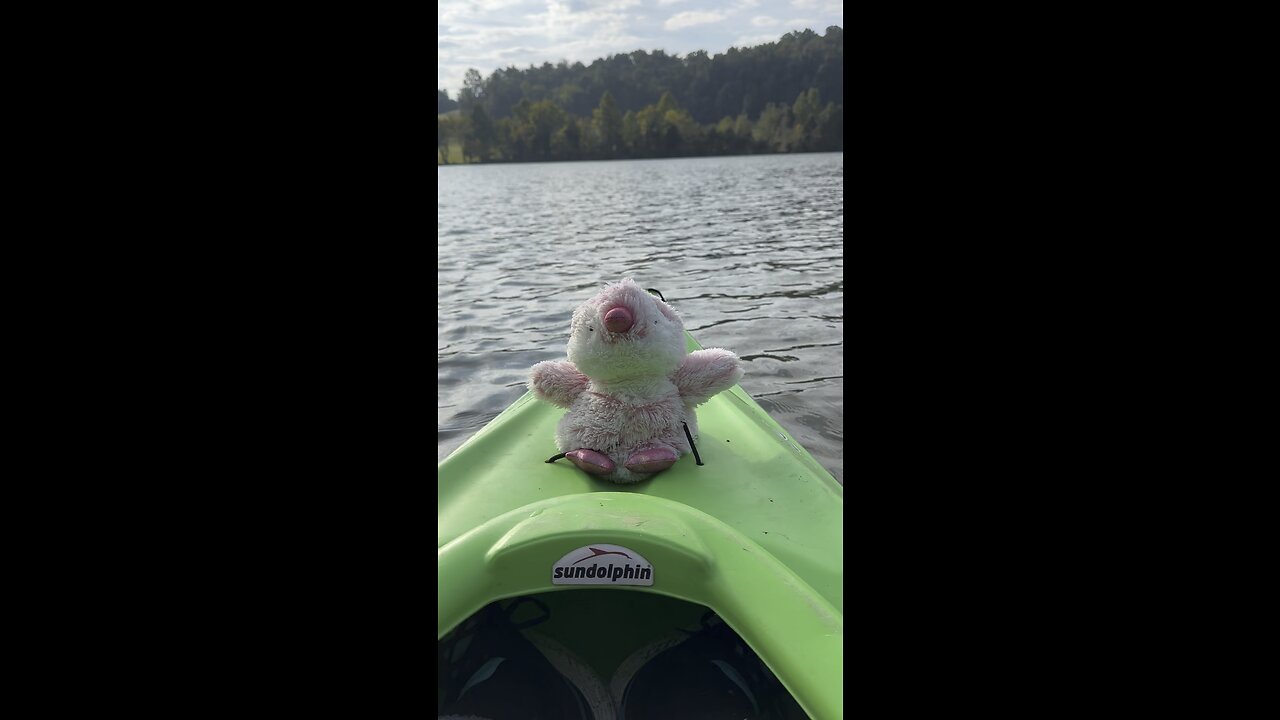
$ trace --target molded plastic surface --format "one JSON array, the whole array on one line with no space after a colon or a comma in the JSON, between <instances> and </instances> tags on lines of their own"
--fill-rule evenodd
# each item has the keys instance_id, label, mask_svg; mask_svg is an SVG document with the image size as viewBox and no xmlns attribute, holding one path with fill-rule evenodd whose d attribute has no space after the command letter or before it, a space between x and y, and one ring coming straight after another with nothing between
<instances>
[{"instance_id":1,"label":"molded plastic surface","mask_svg":"<svg viewBox=\"0 0 1280 720\"><path fill-rule=\"evenodd\" d=\"M843 705L843 488L737 385L697 409L700 431L697 444L704 466L697 466L691 454L647 481L621 486L588 475L564 459L548 465L545 460L559 452L554 443L555 425L565 411L525 395L438 465L438 638L492 600L542 592L607 589L611 586L552 585L551 566L569 551L594 543L610 543L633 549L653 564L654 585L621 588L624 592L652 592L704 605L716 611L764 660L813 718L840 718ZM700 348L691 337L686 337L690 351Z\"/></svg>"}]
</instances>

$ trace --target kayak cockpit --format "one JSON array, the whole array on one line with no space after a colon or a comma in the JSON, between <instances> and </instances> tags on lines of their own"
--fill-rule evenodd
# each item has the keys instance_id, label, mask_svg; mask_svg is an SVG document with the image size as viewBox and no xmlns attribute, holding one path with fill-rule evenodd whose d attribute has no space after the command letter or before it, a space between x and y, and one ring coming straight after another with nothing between
<instances>
[{"instance_id":1,"label":"kayak cockpit","mask_svg":"<svg viewBox=\"0 0 1280 720\"><path fill-rule=\"evenodd\" d=\"M650 602L629 597L652 594L693 607L713 610L762 660L800 704L814 717L838 717L842 707L843 615L817 591L756 542L704 512L669 500L636 493L585 493L542 501L495 518L438 548L438 639L496 599L547 595L554 603L568 602L557 597L572 591L597 607L610 606L599 593L628 597L630 602ZM555 568L575 559L596 569L587 583L568 585L556 583ZM645 581L619 588L615 568L633 565L650 569ZM688 621L689 613L680 615L679 605L670 605L661 622ZM611 659L600 660L604 672Z\"/></svg>"}]
</instances>

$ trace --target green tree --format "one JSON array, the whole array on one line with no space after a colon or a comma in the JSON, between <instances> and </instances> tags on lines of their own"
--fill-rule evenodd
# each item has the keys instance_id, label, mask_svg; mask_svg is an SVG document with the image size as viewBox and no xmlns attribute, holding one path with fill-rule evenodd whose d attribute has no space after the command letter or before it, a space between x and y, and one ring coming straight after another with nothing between
<instances>
[{"instance_id":1,"label":"green tree","mask_svg":"<svg viewBox=\"0 0 1280 720\"><path fill-rule=\"evenodd\" d=\"M623 120L611 92L605 91L598 106L592 113L592 126L600 147L606 157L619 157L623 148Z\"/></svg>"},{"instance_id":2,"label":"green tree","mask_svg":"<svg viewBox=\"0 0 1280 720\"><path fill-rule=\"evenodd\" d=\"M582 152L582 128L579 123L579 119L567 116L564 126L552 137L552 154L555 159L564 160L575 160L580 159Z\"/></svg>"},{"instance_id":3,"label":"green tree","mask_svg":"<svg viewBox=\"0 0 1280 720\"><path fill-rule=\"evenodd\" d=\"M659 51L610 56L587 65L562 63L497 70L487 78L470 68L458 97L460 112L438 113L438 162L457 162L458 155L448 155L452 145L461 145L463 161L499 159L514 161L677 156L736 153L842 150L843 146L843 32L832 26L823 37L809 30L784 34L777 42L716 55L695 52L682 59ZM457 104L446 91L438 90L438 109Z\"/></svg>"},{"instance_id":4,"label":"green tree","mask_svg":"<svg viewBox=\"0 0 1280 720\"><path fill-rule=\"evenodd\" d=\"M818 116L821 110L819 99L819 91L815 88L810 88L799 94L792 108L792 114L795 124L791 131L791 141L788 148L802 151L814 149L817 145Z\"/></svg>"},{"instance_id":5,"label":"green tree","mask_svg":"<svg viewBox=\"0 0 1280 720\"><path fill-rule=\"evenodd\" d=\"M531 159L529 125L518 117L502 119L496 123L501 151L504 159L515 161L525 161Z\"/></svg>"},{"instance_id":6,"label":"green tree","mask_svg":"<svg viewBox=\"0 0 1280 720\"><path fill-rule=\"evenodd\" d=\"M702 153L707 133L690 115L687 111L681 108L675 108L665 112L662 118L666 145L665 149L669 155L689 155Z\"/></svg>"},{"instance_id":7,"label":"green tree","mask_svg":"<svg viewBox=\"0 0 1280 720\"><path fill-rule=\"evenodd\" d=\"M636 134L632 147L634 154L639 157L654 157L660 155L662 151L665 132L666 128L657 105L648 105L635 114Z\"/></svg>"},{"instance_id":8,"label":"green tree","mask_svg":"<svg viewBox=\"0 0 1280 720\"><path fill-rule=\"evenodd\" d=\"M811 127L815 124L817 115L821 109L818 89L810 88L798 95L792 110L796 125L801 126Z\"/></svg>"},{"instance_id":9,"label":"green tree","mask_svg":"<svg viewBox=\"0 0 1280 720\"><path fill-rule=\"evenodd\" d=\"M464 75L464 87L459 93L458 102L464 112L469 112L475 104L479 103L484 97L484 81L479 71L473 68L469 68Z\"/></svg>"},{"instance_id":10,"label":"green tree","mask_svg":"<svg viewBox=\"0 0 1280 720\"><path fill-rule=\"evenodd\" d=\"M444 164L449 164L450 149L452 145L462 144L462 118L456 115L438 116L438 142L437 147L439 155L439 161Z\"/></svg>"},{"instance_id":11,"label":"green tree","mask_svg":"<svg viewBox=\"0 0 1280 720\"><path fill-rule=\"evenodd\" d=\"M776 151L775 140L780 134L785 125L785 116L786 110L770 102L765 108L757 120L753 129L753 138L764 146L768 151Z\"/></svg>"},{"instance_id":12,"label":"green tree","mask_svg":"<svg viewBox=\"0 0 1280 720\"><path fill-rule=\"evenodd\" d=\"M460 114L452 117L452 135L451 142L459 147L463 163L469 163L474 156L475 147L469 140L471 133L471 124L470 119Z\"/></svg>"},{"instance_id":13,"label":"green tree","mask_svg":"<svg viewBox=\"0 0 1280 720\"><path fill-rule=\"evenodd\" d=\"M670 92L664 92L661 97L657 105L657 110L660 115L664 115L668 112L678 109L678 105Z\"/></svg>"},{"instance_id":14,"label":"green tree","mask_svg":"<svg viewBox=\"0 0 1280 720\"><path fill-rule=\"evenodd\" d=\"M533 104L529 109L528 115L530 124L532 128L531 143L534 156L543 160L551 160L551 143L553 135L564 126L566 117L563 111L548 99Z\"/></svg>"},{"instance_id":15,"label":"green tree","mask_svg":"<svg viewBox=\"0 0 1280 720\"><path fill-rule=\"evenodd\" d=\"M819 150L828 151L843 151L843 106L829 103L820 114L818 120Z\"/></svg>"},{"instance_id":16,"label":"green tree","mask_svg":"<svg viewBox=\"0 0 1280 720\"><path fill-rule=\"evenodd\" d=\"M636 114L631 111L627 111L623 118L623 139L626 146L628 156L639 156L641 153L641 147L642 141L640 135L640 129Z\"/></svg>"},{"instance_id":17,"label":"green tree","mask_svg":"<svg viewBox=\"0 0 1280 720\"><path fill-rule=\"evenodd\" d=\"M753 127L751 122L745 113L738 115L734 122L733 132L735 152L751 152L753 149L753 136L752 138Z\"/></svg>"},{"instance_id":18,"label":"green tree","mask_svg":"<svg viewBox=\"0 0 1280 720\"><path fill-rule=\"evenodd\" d=\"M448 161L447 119L443 116L438 115L438 139L437 143L438 163L442 162L447 165Z\"/></svg>"},{"instance_id":19,"label":"green tree","mask_svg":"<svg viewBox=\"0 0 1280 720\"><path fill-rule=\"evenodd\" d=\"M493 119L508 118L521 99L533 103L550 98L571 116L589 116L606 89L617 103L619 113L637 112L647 105L662 104L661 96L668 93L702 126L741 112L756 118L769 102L791 108L800 89L816 88L823 101L843 105L843 30L832 25L823 36L809 30L784 34L778 41L743 49L731 48L725 53L713 56L696 50L683 58L663 53L638 51L600 58L589 64L547 63L522 69L511 67L496 70L488 77L473 76L462 109L469 113L472 103L479 102Z\"/></svg>"},{"instance_id":20,"label":"green tree","mask_svg":"<svg viewBox=\"0 0 1280 720\"><path fill-rule=\"evenodd\" d=\"M485 162L489 160L497 140L496 130L491 120L481 105L477 104L472 108L468 130L464 144L464 152Z\"/></svg>"}]
</instances>

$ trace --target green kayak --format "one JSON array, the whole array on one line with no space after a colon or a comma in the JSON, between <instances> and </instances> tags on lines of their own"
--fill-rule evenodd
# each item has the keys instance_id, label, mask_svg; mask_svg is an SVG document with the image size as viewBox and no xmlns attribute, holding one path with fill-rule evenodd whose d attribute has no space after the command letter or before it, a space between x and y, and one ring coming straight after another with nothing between
<instances>
[{"instance_id":1,"label":"green kayak","mask_svg":"<svg viewBox=\"0 0 1280 720\"><path fill-rule=\"evenodd\" d=\"M649 480L622 486L588 475L566 461L546 463L556 452L555 427L565 410L524 395L438 465L438 641L493 601L530 595L550 609L550 618L536 632L568 649L606 681L639 648L677 627L695 627L707 609L713 611L756 653L809 716L823 720L843 717L843 488L737 385L698 408L700 467L690 453ZM686 333L689 352L702 348Z\"/></svg>"}]
</instances>

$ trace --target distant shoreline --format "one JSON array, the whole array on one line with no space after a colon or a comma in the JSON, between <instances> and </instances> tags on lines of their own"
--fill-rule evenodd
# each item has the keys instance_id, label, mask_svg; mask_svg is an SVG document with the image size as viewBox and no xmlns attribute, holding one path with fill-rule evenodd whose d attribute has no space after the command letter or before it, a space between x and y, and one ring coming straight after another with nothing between
<instances>
[{"instance_id":1,"label":"distant shoreline","mask_svg":"<svg viewBox=\"0 0 1280 720\"><path fill-rule=\"evenodd\" d=\"M438 161L438 168L468 165L474 166L518 164L522 165L599 162L652 161L728 157L758 157L780 155L798 155L844 153L843 149L831 150L797 151L718 154L686 155L663 157L612 158L532 160L492 160L485 162L453 162L446 164Z\"/></svg>"}]
</instances>

